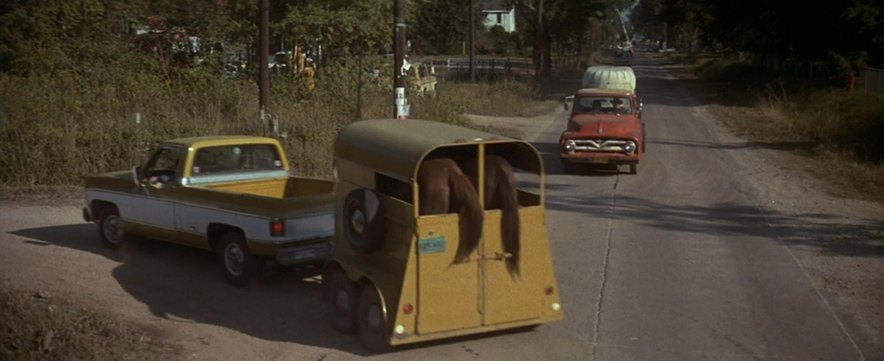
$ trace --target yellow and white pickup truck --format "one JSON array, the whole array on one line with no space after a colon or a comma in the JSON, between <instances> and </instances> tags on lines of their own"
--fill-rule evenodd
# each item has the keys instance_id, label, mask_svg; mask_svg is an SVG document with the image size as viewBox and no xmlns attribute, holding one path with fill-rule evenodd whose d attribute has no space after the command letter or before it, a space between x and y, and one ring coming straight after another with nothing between
<instances>
[{"instance_id":1,"label":"yellow and white pickup truck","mask_svg":"<svg viewBox=\"0 0 884 361\"><path fill-rule=\"evenodd\" d=\"M130 171L120 171L86 177L86 206L83 210L84 220L98 223L99 234L103 244L111 249L119 247L127 236L136 236L175 243L217 252L225 277L234 285L246 286L268 260L281 265L318 264L332 255L334 230L334 183L330 180L292 175L285 153L277 140L270 138L243 136L218 136L175 139L163 143L143 166L136 166Z\"/></svg>"}]
</instances>

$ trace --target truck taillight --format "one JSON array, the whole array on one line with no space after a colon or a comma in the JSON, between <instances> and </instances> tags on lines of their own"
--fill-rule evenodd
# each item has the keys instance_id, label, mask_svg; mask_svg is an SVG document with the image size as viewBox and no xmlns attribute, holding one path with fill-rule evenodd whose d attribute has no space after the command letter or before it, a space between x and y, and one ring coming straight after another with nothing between
<instances>
[{"instance_id":1,"label":"truck taillight","mask_svg":"<svg viewBox=\"0 0 884 361\"><path fill-rule=\"evenodd\" d=\"M270 231L270 235L273 236L285 236L285 229L286 231L285 223L284 221L274 220L269 223Z\"/></svg>"}]
</instances>

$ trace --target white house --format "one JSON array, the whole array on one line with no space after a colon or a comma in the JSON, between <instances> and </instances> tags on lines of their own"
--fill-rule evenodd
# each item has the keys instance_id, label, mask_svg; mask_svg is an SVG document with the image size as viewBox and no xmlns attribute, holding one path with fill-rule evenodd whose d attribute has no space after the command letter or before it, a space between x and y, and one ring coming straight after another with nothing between
<instances>
[{"instance_id":1,"label":"white house","mask_svg":"<svg viewBox=\"0 0 884 361\"><path fill-rule=\"evenodd\" d=\"M512 6L507 7L504 1L487 0L483 3L482 12L485 16L484 25L488 28L499 25L507 32L514 32L516 28L515 19L515 8Z\"/></svg>"}]
</instances>

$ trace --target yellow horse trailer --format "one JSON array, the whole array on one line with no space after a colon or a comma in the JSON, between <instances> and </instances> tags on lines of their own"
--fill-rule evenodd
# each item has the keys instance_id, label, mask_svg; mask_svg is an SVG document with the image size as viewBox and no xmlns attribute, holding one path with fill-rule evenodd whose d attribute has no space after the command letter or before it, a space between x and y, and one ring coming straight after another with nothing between
<instances>
[{"instance_id":1,"label":"yellow horse trailer","mask_svg":"<svg viewBox=\"0 0 884 361\"><path fill-rule=\"evenodd\" d=\"M323 267L324 299L330 306L334 326L343 333L356 333L367 348L374 351L383 351L399 345L498 330L534 326L563 318L547 237L544 205L544 175L541 157L534 147L523 141L433 121L380 119L355 122L340 132L335 144L334 153L336 185L336 229L335 254ZM513 254L506 252L501 240L501 209L484 209L480 243L465 262L454 262L460 234L458 213L423 215L419 212L420 188L416 181L420 165L424 160L445 157L476 168L463 170L478 175L478 184L484 184L484 160L492 154L506 159L515 171L518 189L518 220L521 237L518 259L519 273L513 273L505 264ZM479 202L483 200L483 187L477 187Z\"/></svg>"}]
</instances>

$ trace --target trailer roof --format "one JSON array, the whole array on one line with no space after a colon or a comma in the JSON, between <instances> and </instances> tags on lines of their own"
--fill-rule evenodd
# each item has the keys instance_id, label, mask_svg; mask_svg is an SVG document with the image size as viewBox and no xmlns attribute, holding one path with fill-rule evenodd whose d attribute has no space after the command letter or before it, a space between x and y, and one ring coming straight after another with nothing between
<instances>
[{"instance_id":1,"label":"trailer roof","mask_svg":"<svg viewBox=\"0 0 884 361\"><path fill-rule=\"evenodd\" d=\"M514 165L521 164L530 164L522 168L541 173L542 169L539 156L532 146L524 141L486 132L434 121L411 119L404 120L392 119L361 120L353 123L340 132L335 143L334 156L338 158L355 162L387 174L407 179L413 177L418 166L425 156L435 149L445 147L454 147L479 144L497 144L508 153L512 153Z\"/></svg>"}]
</instances>

